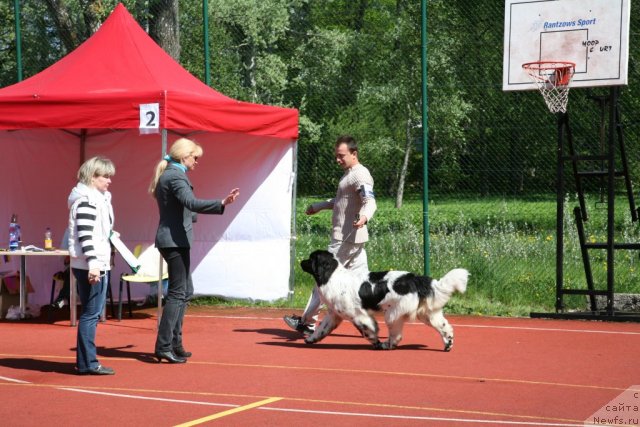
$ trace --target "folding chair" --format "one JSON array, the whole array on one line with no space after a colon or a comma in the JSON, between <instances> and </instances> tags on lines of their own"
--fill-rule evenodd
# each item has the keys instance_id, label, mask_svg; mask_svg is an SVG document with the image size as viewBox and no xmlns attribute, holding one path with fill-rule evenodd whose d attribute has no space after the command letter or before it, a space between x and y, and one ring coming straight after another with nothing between
<instances>
[{"instance_id":1,"label":"folding chair","mask_svg":"<svg viewBox=\"0 0 640 427\"><path fill-rule=\"evenodd\" d=\"M143 284L152 285L159 282L158 271L160 257L160 253L153 245L148 248L141 254L142 245L137 245L134 249L133 254L141 261L141 265L136 274L122 275L120 279L119 294L119 304L118 319L121 320L122 316L122 296L123 284L126 283L127 298L129 315L130 319L132 316L132 306L130 284ZM168 278L166 265L163 260L163 272L162 279L163 281ZM161 296L158 300L158 318L160 317L161 301ZM159 294L162 292L159 289Z\"/></svg>"}]
</instances>

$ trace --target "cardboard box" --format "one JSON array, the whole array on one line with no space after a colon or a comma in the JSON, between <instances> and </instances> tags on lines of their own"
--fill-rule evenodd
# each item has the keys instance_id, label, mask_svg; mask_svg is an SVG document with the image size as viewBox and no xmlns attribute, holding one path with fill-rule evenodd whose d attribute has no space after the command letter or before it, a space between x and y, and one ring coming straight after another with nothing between
<instances>
[{"instance_id":1,"label":"cardboard box","mask_svg":"<svg viewBox=\"0 0 640 427\"><path fill-rule=\"evenodd\" d=\"M19 273L4 275L0 285L0 319L4 319L10 306L19 306L20 302L19 298L20 284L20 277ZM34 292L28 274L26 280L27 293L31 293Z\"/></svg>"}]
</instances>

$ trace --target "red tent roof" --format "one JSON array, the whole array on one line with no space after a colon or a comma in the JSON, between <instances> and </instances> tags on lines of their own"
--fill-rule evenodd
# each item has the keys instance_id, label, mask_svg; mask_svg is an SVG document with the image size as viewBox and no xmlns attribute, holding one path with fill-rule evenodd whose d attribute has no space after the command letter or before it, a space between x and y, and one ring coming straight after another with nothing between
<instances>
[{"instance_id":1,"label":"red tent roof","mask_svg":"<svg viewBox=\"0 0 640 427\"><path fill-rule=\"evenodd\" d=\"M184 69L148 36L122 4L118 5L96 33L72 52L48 68L28 79L0 90L0 129L58 128L73 129L93 129L108 128L115 129L138 128L140 124L140 104L156 103L160 104L160 128L173 129L205 130L215 132L236 132L290 139L296 139L298 132L298 110L236 101L217 92L200 81Z\"/></svg>"}]
</instances>

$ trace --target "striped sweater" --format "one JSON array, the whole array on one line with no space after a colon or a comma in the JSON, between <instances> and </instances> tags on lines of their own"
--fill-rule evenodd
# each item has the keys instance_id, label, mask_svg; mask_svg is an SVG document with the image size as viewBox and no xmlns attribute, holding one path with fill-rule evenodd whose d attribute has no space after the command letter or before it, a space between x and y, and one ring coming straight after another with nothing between
<instances>
[{"instance_id":1,"label":"striped sweater","mask_svg":"<svg viewBox=\"0 0 640 427\"><path fill-rule=\"evenodd\" d=\"M111 245L109 239L113 224L113 210L110 202L111 196L109 192L103 193L80 183L72 191L68 200L68 205L70 210L69 219L69 249L71 257L71 267L79 269L98 269L105 271L110 269Z\"/></svg>"},{"instance_id":2,"label":"striped sweater","mask_svg":"<svg viewBox=\"0 0 640 427\"><path fill-rule=\"evenodd\" d=\"M312 205L313 210L317 212L324 209L332 209L332 239L342 241L359 244L368 241L368 232L366 224L358 229L353 228L353 223L356 219L356 215L366 216L367 220L371 220L377 208L375 197L373 191L374 181L368 169L360 163L345 171L340 180L335 198L323 202L319 202Z\"/></svg>"}]
</instances>

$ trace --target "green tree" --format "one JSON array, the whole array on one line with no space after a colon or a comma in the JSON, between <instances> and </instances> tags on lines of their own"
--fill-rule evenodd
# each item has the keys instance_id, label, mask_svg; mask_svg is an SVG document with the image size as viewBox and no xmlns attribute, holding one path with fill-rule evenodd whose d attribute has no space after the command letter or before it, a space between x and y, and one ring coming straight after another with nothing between
<instances>
[{"instance_id":1,"label":"green tree","mask_svg":"<svg viewBox=\"0 0 640 427\"><path fill-rule=\"evenodd\" d=\"M13 8L10 2L0 2L0 87L1 87L17 82L16 53L15 24Z\"/></svg>"},{"instance_id":2,"label":"green tree","mask_svg":"<svg viewBox=\"0 0 640 427\"><path fill-rule=\"evenodd\" d=\"M287 84L288 65L281 54L280 45L286 37L289 26L290 7L295 7L298 1L286 0L214 0L209 3L213 20L216 24L215 37L222 37L226 43L225 47L218 51L214 63L221 65L215 69L225 71L238 75L234 81L227 80L227 84L232 84L231 95L251 102L279 104L283 103L283 93ZM224 58L229 53L229 59Z\"/></svg>"}]
</instances>

